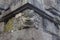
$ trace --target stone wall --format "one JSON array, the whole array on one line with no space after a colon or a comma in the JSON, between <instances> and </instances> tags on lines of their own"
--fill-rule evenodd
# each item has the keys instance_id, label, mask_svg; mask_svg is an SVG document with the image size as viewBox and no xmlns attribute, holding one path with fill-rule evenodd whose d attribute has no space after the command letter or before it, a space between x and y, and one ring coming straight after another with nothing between
<instances>
[{"instance_id":1,"label":"stone wall","mask_svg":"<svg viewBox=\"0 0 60 40\"><path fill-rule=\"evenodd\" d=\"M33 27L28 29L24 29L23 28L20 30L17 29L17 26L19 28L21 25L18 24L20 23L21 20L20 21L18 20L18 23L17 22L16 19L14 20L14 23L12 24L14 29L9 31L7 33L6 32L5 33L3 31L5 26L4 26L5 24L3 22L0 23L0 31L2 31L3 33L1 34L2 36L0 36L0 40L60 40L59 38L60 38L60 25L57 25L52 22L46 19L43 18L36 13L30 10L25 10L24 12L21 13L31 13L32 12L33 15L35 15L32 19L32 20L35 19L34 21L36 28ZM8 11L3 11L3 13L5 16L6 14L4 14L6 12L8 14L9 12L14 11L16 9L21 6L28 2L37 7L37 8L45 10L47 12L47 14L50 14L52 16L50 12L48 12L45 10L45 6L46 8L48 7L48 8L50 8L50 6L53 6L54 7L56 5L55 0L18 0L18 1L17 0L6 0L5 2L8 3L10 5L11 4L10 9ZM55 17L55 15L53 15L53 17ZM11 24L9 24L12 27ZM16 3L15 1L17 1ZM19 15L19 17L21 16ZM8 25L8 23L6 25ZM14 17L14 18L16 18ZM8 21L10 23L10 22ZM51 3L52 2L52 3ZM8 26L7 26L8 27ZM37 29L36 29L37 28ZM8 38L7 37L8 37Z\"/></svg>"}]
</instances>

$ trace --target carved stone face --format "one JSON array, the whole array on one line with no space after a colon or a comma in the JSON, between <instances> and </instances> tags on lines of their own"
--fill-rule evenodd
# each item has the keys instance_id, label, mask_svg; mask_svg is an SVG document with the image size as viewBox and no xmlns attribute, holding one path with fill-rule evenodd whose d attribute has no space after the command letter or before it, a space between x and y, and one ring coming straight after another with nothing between
<instances>
[{"instance_id":1,"label":"carved stone face","mask_svg":"<svg viewBox=\"0 0 60 40\"><path fill-rule=\"evenodd\" d=\"M32 15L28 13L19 13L16 17L18 24L19 22L19 27L18 28L22 29L26 28L30 28L34 27L34 23L32 19L33 15Z\"/></svg>"},{"instance_id":2,"label":"carved stone face","mask_svg":"<svg viewBox=\"0 0 60 40\"><path fill-rule=\"evenodd\" d=\"M23 24L28 25L33 25L33 20L31 18L34 17L29 14L23 14L22 17ZM31 16L32 17L30 17L30 16Z\"/></svg>"}]
</instances>

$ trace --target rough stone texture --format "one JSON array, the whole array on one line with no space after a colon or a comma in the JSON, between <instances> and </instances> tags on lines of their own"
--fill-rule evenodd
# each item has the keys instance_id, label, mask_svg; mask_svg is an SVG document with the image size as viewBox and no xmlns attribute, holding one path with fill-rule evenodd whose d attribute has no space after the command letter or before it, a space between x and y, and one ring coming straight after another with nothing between
<instances>
[{"instance_id":1,"label":"rough stone texture","mask_svg":"<svg viewBox=\"0 0 60 40\"><path fill-rule=\"evenodd\" d=\"M44 0L44 4L46 9L51 8L51 6L54 7L56 6L56 0Z\"/></svg>"},{"instance_id":2,"label":"rough stone texture","mask_svg":"<svg viewBox=\"0 0 60 40\"><path fill-rule=\"evenodd\" d=\"M36 28L31 28L29 29L24 29L15 31L11 33L7 33L1 34L0 39L1 40L52 40L52 36L50 34L43 32L42 28L41 28L38 30L34 29Z\"/></svg>"},{"instance_id":3,"label":"rough stone texture","mask_svg":"<svg viewBox=\"0 0 60 40\"><path fill-rule=\"evenodd\" d=\"M19 40L17 39L26 40L42 40L43 38L42 37L42 33L37 30L33 28L29 29L25 29L18 31L12 33L13 37L13 39L11 40L17 40L15 39Z\"/></svg>"},{"instance_id":4,"label":"rough stone texture","mask_svg":"<svg viewBox=\"0 0 60 40\"><path fill-rule=\"evenodd\" d=\"M58 34L58 30L54 23L46 19L44 20L45 22L46 30L51 32L55 34Z\"/></svg>"},{"instance_id":5,"label":"rough stone texture","mask_svg":"<svg viewBox=\"0 0 60 40\"><path fill-rule=\"evenodd\" d=\"M9 32L0 34L0 40L11 40L12 36L11 33L7 33Z\"/></svg>"},{"instance_id":6,"label":"rough stone texture","mask_svg":"<svg viewBox=\"0 0 60 40\"><path fill-rule=\"evenodd\" d=\"M34 22L36 28L33 27L33 28L24 29L23 28L21 30L18 30L19 27L21 26L20 24L24 22L21 20L19 21L19 19L17 19L18 20L18 22L16 21L16 19L14 20L13 26L14 26L14 29L13 30L10 30L11 32L4 33L4 32L2 34L0 34L0 40L58 40L58 38L54 37L55 35L52 35L50 33L45 32L45 28L48 31L52 32L51 32L60 36L60 25L59 25L59 29L57 29L57 27L54 25L54 23L53 23L48 20L46 18L45 23L46 25L45 26L43 25L43 18L34 12L29 10L28 11L25 10L24 12L21 13L27 13L28 14L28 13L31 13L32 14L31 16L34 15L33 18L31 18ZM8 14L8 12L12 11L16 9L21 6L28 2L39 8L39 9L41 8L41 9L45 9L44 7L45 7L45 4L46 4L46 7L50 8L48 6L53 6L54 8L55 4L57 4L55 3L55 0L29 0L27 1L27 0L21 0L20 1L18 0L18 2L14 2L15 0L6 0L6 1L1 0L0 3L3 3L4 2L4 3L8 3L9 4L12 3L11 8L10 10L6 12ZM50 12L47 12L45 11L46 13L52 16L55 17L55 15L53 15ZM0 23L0 31L3 31L3 27L1 27L1 26L4 26L4 25L1 25L1 23ZM5 16L6 14L4 14L5 12L4 10L3 13ZM23 17L22 18L24 21L25 19L23 19ZM20 17L20 14L18 18ZM38 28L37 30L36 28ZM9 1L7 2L7 1ZM45 2L45 4L44 3ZM29 19L27 18L27 19ZM17 24L15 25L15 24ZM17 1L17 0L16 0ZM48 2L47 1L48 1ZM52 3L51 3L52 2ZM32 12L32 13L31 12ZM58 18L59 19L59 18ZM21 22L22 21L22 22ZM3 24L3 23L2 23ZM60 38L60 37L59 37Z\"/></svg>"},{"instance_id":7,"label":"rough stone texture","mask_svg":"<svg viewBox=\"0 0 60 40\"><path fill-rule=\"evenodd\" d=\"M52 37L50 34L46 33L43 31L43 25L42 25L42 17L39 16L37 13L34 12L33 10L26 10L22 13L21 14L24 14L21 16L20 14L19 16L17 19L20 17L21 19L18 20L15 20L16 23L14 23L14 29L13 30L11 30L11 32L9 33L9 30L8 33L1 34L3 35L1 40L44 40L45 39L45 40L51 40L52 39L51 37ZM30 28L27 28L27 29L25 28L25 29L23 29L25 24L21 24L21 23L24 23L26 21L26 19L28 19L29 18L29 20L34 21L34 23L35 25L34 26L35 26L35 28L33 26L29 25ZM22 26L23 28L20 30L18 28L21 27L21 25L24 25ZM18 21L18 23L16 21ZM47 37L49 37L48 39ZM21 20L21 19L23 19ZM15 25L15 24L17 24ZM12 26L10 25L10 26ZM3 39L3 38L5 38ZM29 16L28 15L29 15ZM33 16L32 15L33 15ZM8 22L9 22L9 21ZM21 21L21 22L20 21ZM20 23L19 23L20 22ZM19 24L18 23L19 23ZM19 24L20 24L20 25ZM33 25L33 24L32 24ZM8 27L8 26L7 26ZM27 26L26 26L27 27ZM46 34L46 35L45 35ZM12 37L11 37L12 36ZM47 39L46 38L47 38Z\"/></svg>"},{"instance_id":8,"label":"rough stone texture","mask_svg":"<svg viewBox=\"0 0 60 40\"><path fill-rule=\"evenodd\" d=\"M43 38L43 40L52 40L52 35L48 33L44 32L42 32Z\"/></svg>"},{"instance_id":9,"label":"rough stone texture","mask_svg":"<svg viewBox=\"0 0 60 40\"><path fill-rule=\"evenodd\" d=\"M0 22L0 31L1 33L4 29L4 22Z\"/></svg>"}]
</instances>

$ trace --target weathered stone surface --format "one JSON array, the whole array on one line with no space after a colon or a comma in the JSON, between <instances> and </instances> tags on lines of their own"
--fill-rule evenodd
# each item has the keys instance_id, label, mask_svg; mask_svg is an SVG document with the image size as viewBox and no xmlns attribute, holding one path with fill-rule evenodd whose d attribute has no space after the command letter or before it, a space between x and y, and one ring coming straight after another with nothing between
<instances>
[{"instance_id":1,"label":"weathered stone surface","mask_svg":"<svg viewBox=\"0 0 60 40\"><path fill-rule=\"evenodd\" d=\"M24 14L23 16L20 16L20 14L17 15L18 17L14 18L14 20L13 20L15 22L11 23L9 21L11 27L15 28L13 30L10 30L10 33L8 32L7 33L4 33L2 32L2 34L0 34L0 40L59 40L56 37L53 38L54 35L51 35L51 34L47 33L44 31L45 28L46 30L51 32L60 36L60 25L59 25L59 30L56 28L55 24L52 22L49 21L49 20L45 20L46 23L45 23L46 25L45 26L43 25L43 20L42 17L37 14L33 10L26 10L24 12L22 12ZM4 10L2 15L5 15L8 14L9 12L13 11L19 7L25 4L25 3L29 2L29 3L33 4L35 7L38 7L39 9L44 9L46 13L53 17L57 17L55 15L52 15L52 13L48 12L45 10L46 7L48 9L48 8L51 8L51 6L52 6L56 8L57 7L58 10L60 9L59 6L60 4L58 4L58 7L56 2L57 2L57 0L56 1L55 0L0 0L0 3L7 3L7 4L13 4L11 5L10 10L5 12ZM2 25L3 23L0 23L0 31L3 31L4 28L2 27L1 26L4 26L4 25ZM28 28L27 29L23 27L26 27L27 24L30 28ZM34 26L31 26L31 24L33 24ZM22 28L19 30L20 27ZM5 7L8 7L5 5ZM0 17L3 17L0 15ZM46 27L43 29L43 27ZM26 15L27 13L28 15ZM26 18L26 17L28 17ZM60 20L59 18L58 18ZM22 21L22 20L24 20ZM26 21L26 20L28 20ZM30 23L32 23L30 24ZM6 14L5 14L6 13ZM29 14L28 14L29 13ZM18 16L19 15L19 16ZM31 20L31 21L30 21ZM11 21L12 22L12 21ZM29 25L28 24L29 24ZM13 26L12 26L13 25ZM8 29L9 29L9 28ZM9 30L8 31L9 31Z\"/></svg>"},{"instance_id":2,"label":"weathered stone surface","mask_svg":"<svg viewBox=\"0 0 60 40\"><path fill-rule=\"evenodd\" d=\"M20 39L25 40L42 40L43 38L42 37L42 33L35 29L35 28L32 28L28 29L23 29L12 33L13 37L13 39L12 40Z\"/></svg>"},{"instance_id":3,"label":"weathered stone surface","mask_svg":"<svg viewBox=\"0 0 60 40\"><path fill-rule=\"evenodd\" d=\"M52 35L48 33L44 32L42 32L43 38L43 40L52 40Z\"/></svg>"},{"instance_id":4,"label":"weathered stone surface","mask_svg":"<svg viewBox=\"0 0 60 40\"><path fill-rule=\"evenodd\" d=\"M0 40L11 40L12 36L11 33L7 33L9 32L0 34Z\"/></svg>"},{"instance_id":5,"label":"weathered stone surface","mask_svg":"<svg viewBox=\"0 0 60 40\"><path fill-rule=\"evenodd\" d=\"M4 22L0 22L0 32L3 32L4 28Z\"/></svg>"},{"instance_id":6,"label":"weathered stone surface","mask_svg":"<svg viewBox=\"0 0 60 40\"><path fill-rule=\"evenodd\" d=\"M55 34L58 34L58 30L56 25L55 27L55 24L52 22L46 19L45 18L45 23L46 29L45 27L46 30L51 32Z\"/></svg>"}]
</instances>

